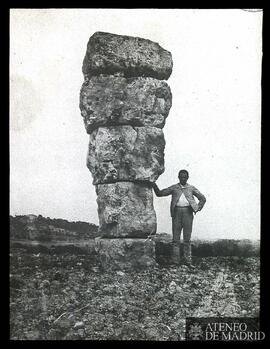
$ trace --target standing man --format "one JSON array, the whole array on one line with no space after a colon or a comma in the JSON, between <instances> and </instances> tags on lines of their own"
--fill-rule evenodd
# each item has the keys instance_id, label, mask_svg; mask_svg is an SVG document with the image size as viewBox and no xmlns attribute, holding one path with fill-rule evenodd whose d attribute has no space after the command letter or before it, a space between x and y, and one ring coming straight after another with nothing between
<instances>
[{"instance_id":1,"label":"standing man","mask_svg":"<svg viewBox=\"0 0 270 349\"><path fill-rule=\"evenodd\" d=\"M191 238L193 219L193 214L195 214L202 209L206 201L205 196L195 187L187 183L189 176L188 170L180 170L178 174L179 181L180 182L160 191L158 187L154 182L153 187L155 193L158 197L172 195L170 209L172 220L173 246L173 258L175 263L179 264L180 260L180 239L182 228L183 230L184 249L183 262L186 264L191 265ZM196 202L194 196L198 198L199 202Z\"/></svg>"}]
</instances>

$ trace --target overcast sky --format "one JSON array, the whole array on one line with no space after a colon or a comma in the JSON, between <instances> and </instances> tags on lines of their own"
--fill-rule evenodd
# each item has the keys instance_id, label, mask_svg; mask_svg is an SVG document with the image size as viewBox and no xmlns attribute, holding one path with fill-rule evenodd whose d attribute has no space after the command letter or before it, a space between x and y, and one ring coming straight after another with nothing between
<instances>
[{"instance_id":1,"label":"overcast sky","mask_svg":"<svg viewBox=\"0 0 270 349\"><path fill-rule=\"evenodd\" d=\"M189 183L195 185L208 199L203 210L197 214L194 221L193 238L212 239L223 238L260 239L260 150L261 104L262 12L252 12L241 10L235 10L95 9L13 9L10 16L10 211L12 215L33 214L76 221L80 220L98 224L96 196L91 174L86 166L88 139L79 108L79 94L83 79L81 68L89 37L96 31L101 31L141 37L155 41L173 54L173 72L167 82L171 87L173 102L164 130L166 143L165 152L165 171L156 182L161 189L178 182L177 176L179 169L186 168L190 173ZM155 198L154 203L157 214L158 232L171 233L171 220L169 211L170 197Z\"/></svg>"}]
</instances>

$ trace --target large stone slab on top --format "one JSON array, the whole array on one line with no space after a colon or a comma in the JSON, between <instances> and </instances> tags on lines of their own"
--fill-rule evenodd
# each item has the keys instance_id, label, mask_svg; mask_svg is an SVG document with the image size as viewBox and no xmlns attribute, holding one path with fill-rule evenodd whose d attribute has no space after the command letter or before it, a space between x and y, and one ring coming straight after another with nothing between
<instances>
[{"instance_id":1,"label":"large stone slab on top","mask_svg":"<svg viewBox=\"0 0 270 349\"><path fill-rule=\"evenodd\" d=\"M153 205L153 195L151 186L147 184L127 182L116 182L118 183L106 184L101 184L96 186L99 222L99 232L102 237L117 238L126 237L135 238L145 238L156 233L156 214Z\"/></svg>"},{"instance_id":2,"label":"large stone slab on top","mask_svg":"<svg viewBox=\"0 0 270 349\"><path fill-rule=\"evenodd\" d=\"M110 75L121 71L125 76L147 76L157 78L155 79L167 80L171 74L173 65L171 53L163 48L157 43L147 39L103 32L95 32L88 41L86 54L83 61L83 66L82 70L86 79L93 75L106 74Z\"/></svg>"},{"instance_id":3,"label":"large stone slab on top","mask_svg":"<svg viewBox=\"0 0 270 349\"><path fill-rule=\"evenodd\" d=\"M81 114L84 120L86 130L89 134L96 128L102 126L119 125L150 126L163 128L165 124L165 120L168 115L172 102L172 95L169 87L166 82L151 78L129 78L113 76L105 76L95 76L83 84L80 95L80 104Z\"/></svg>"},{"instance_id":4,"label":"large stone slab on top","mask_svg":"<svg viewBox=\"0 0 270 349\"><path fill-rule=\"evenodd\" d=\"M163 131L155 127L109 126L111 127L100 127L91 133L90 137L87 161L87 165L93 176L93 184L111 183L119 181L143 181L154 182L164 171L164 153L165 143Z\"/></svg>"}]
</instances>

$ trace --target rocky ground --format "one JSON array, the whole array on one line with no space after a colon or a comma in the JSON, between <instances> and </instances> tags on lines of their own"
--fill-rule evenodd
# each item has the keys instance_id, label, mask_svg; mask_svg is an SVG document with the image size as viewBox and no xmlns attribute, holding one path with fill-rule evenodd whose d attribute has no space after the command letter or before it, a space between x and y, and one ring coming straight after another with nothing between
<instances>
[{"instance_id":1,"label":"rocky ground","mask_svg":"<svg viewBox=\"0 0 270 349\"><path fill-rule=\"evenodd\" d=\"M10 338L20 340L30 339L55 340L171 340L185 340L185 318L189 316L207 317L222 316L238 316L257 317L259 312L259 258L255 257L244 258L238 257L216 257L198 258L194 261L195 269L189 269L184 266L162 266L149 270L127 272L102 270L91 257L84 255L66 254L30 253L22 248L11 248L10 257Z\"/></svg>"}]
</instances>

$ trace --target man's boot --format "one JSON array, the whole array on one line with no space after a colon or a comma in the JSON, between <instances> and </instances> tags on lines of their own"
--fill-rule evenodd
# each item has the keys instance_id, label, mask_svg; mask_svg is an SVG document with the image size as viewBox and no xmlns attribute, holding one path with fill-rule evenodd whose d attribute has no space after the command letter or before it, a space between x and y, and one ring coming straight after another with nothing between
<instances>
[{"instance_id":1,"label":"man's boot","mask_svg":"<svg viewBox=\"0 0 270 349\"><path fill-rule=\"evenodd\" d=\"M173 241L172 246L172 263L178 265L180 264L180 243L174 243Z\"/></svg>"},{"instance_id":2,"label":"man's boot","mask_svg":"<svg viewBox=\"0 0 270 349\"><path fill-rule=\"evenodd\" d=\"M192 263L191 248L191 243L189 242L184 242L183 247L183 264L185 264L192 267Z\"/></svg>"}]
</instances>

